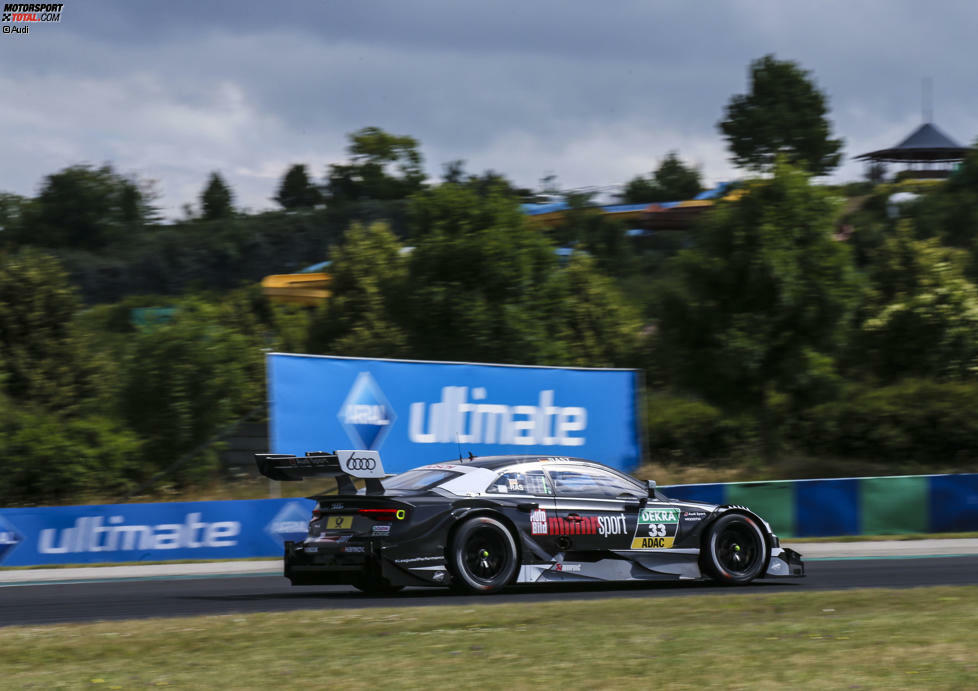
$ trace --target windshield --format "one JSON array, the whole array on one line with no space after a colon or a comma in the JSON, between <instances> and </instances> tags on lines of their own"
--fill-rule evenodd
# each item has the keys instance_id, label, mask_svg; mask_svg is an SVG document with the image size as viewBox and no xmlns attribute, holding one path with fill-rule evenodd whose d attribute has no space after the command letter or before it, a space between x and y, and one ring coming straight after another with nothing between
<instances>
[{"instance_id":1,"label":"windshield","mask_svg":"<svg viewBox=\"0 0 978 691\"><path fill-rule=\"evenodd\" d=\"M382 481L385 490L398 490L417 491L429 489L461 474L453 471L441 469L415 469L393 476Z\"/></svg>"}]
</instances>

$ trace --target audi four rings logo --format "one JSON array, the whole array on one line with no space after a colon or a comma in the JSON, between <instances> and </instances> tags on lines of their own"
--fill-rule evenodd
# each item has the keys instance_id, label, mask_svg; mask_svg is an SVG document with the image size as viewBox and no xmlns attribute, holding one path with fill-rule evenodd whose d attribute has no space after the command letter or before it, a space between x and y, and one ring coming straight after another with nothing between
<instances>
[{"instance_id":1,"label":"audi four rings logo","mask_svg":"<svg viewBox=\"0 0 978 691\"><path fill-rule=\"evenodd\" d=\"M350 457L346 463L348 469L353 470L374 470L376 467L376 460L369 457Z\"/></svg>"}]
</instances>

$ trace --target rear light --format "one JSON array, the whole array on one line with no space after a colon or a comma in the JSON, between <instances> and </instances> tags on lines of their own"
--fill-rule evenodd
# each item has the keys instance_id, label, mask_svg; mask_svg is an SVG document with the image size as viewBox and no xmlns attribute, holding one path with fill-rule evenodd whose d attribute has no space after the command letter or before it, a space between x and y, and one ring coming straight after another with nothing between
<instances>
[{"instance_id":1,"label":"rear light","mask_svg":"<svg viewBox=\"0 0 978 691\"><path fill-rule=\"evenodd\" d=\"M312 514L314 520L319 519L322 515L322 513L321 509L317 507L317 508L313 509Z\"/></svg>"},{"instance_id":2,"label":"rear light","mask_svg":"<svg viewBox=\"0 0 978 691\"><path fill-rule=\"evenodd\" d=\"M359 509L358 514L376 521L387 521L402 520L406 518L406 509L401 509L385 508L383 509Z\"/></svg>"}]
</instances>

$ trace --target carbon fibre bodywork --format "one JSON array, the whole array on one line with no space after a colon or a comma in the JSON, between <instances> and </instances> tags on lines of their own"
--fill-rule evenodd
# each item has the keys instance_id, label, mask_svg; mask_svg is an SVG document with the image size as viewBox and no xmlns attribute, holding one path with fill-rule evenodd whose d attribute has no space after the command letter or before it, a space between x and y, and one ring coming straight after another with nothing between
<instances>
[{"instance_id":1,"label":"carbon fibre bodywork","mask_svg":"<svg viewBox=\"0 0 978 691\"><path fill-rule=\"evenodd\" d=\"M717 540L712 527L725 515L741 516L739 523L763 535L761 562L750 578L804 576L804 566L798 553L782 547L766 521L745 507L673 500L629 477L590 460L536 456L501 456L430 465L392 478L382 494L320 495L306 540L285 543L285 575L295 585L337 584L398 586L447 586L460 583L460 557L452 555L457 530L476 519L486 517L512 535L516 564L506 582L693 580L724 575L723 568L704 559L704 550ZM594 490L577 492L566 481L600 473L606 483L604 496ZM403 478L425 478L424 473L445 475L431 486L405 487ZM609 493L622 488L618 497Z\"/></svg>"}]
</instances>

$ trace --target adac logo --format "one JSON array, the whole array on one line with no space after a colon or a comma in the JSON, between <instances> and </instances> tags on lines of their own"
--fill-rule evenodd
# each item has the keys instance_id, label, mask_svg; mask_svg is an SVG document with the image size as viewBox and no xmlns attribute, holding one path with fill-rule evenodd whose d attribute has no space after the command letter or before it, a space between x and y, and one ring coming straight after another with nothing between
<instances>
[{"instance_id":1,"label":"adac logo","mask_svg":"<svg viewBox=\"0 0 978 691\"><path fill-rule=\"evenodd\" d=\"M6 555L20 543L24 539L10 523L0 516L0 562L2 562Z\"/></svg>"},{"instance_id":2,"label":"adac logo","mask_svg":"<svg viewBox=\"0 0 978 691\"><path fill-rule=\"evenodd\" d=\"M360 372L337 416L356 448L365 449L378 449L397 418L393 409L369 372Z\"/></svg>"},{"instance_id":3,"label":"adac logo","mask_svg":"<svg viewBox=\"0 0 978 691\"><path fill-rule=\"evenodd\" d=\"M309 528L309 521L311 517L311 510L297 501L292 501L283 506L280 510L265 528L266 533L281 544L287 539L300 540L307 536Z\"/></svg>"}]
</instances>

